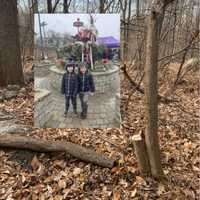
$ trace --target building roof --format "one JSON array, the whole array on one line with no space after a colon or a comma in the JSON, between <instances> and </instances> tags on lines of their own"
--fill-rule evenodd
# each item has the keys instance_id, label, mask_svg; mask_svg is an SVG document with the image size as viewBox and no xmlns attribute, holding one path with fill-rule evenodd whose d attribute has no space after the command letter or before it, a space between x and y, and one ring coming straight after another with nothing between
<instances>
[{"instance_id":1,"label":"building roof","mask_svg":"<svg viewBox=\"0 0 200 200\"><path fill-rule=\"evenodd\" d=\"M107 36L109 37L98 37L97 39L97 43L100 44L107 46L109 48L116 48L120 47L120 42L112 36Z\"/></svg>"}]
</instances>

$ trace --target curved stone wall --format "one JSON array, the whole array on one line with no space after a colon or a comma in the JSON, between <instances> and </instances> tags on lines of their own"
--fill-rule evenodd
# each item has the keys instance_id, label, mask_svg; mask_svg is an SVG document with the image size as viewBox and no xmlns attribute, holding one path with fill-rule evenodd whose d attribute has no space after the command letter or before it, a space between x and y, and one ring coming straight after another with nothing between
<instances>
[{"instance_id":1,"label":"curved stone wall","mask_svg":"<svg viewBox=\"0 0 200 200\"><path fill-rule=\"evenodd\" d=\"M112 68L104 72L92 72L92 73L94 80L97 94L98 93L103 93L112 90L116 91L119 90L120 84L119 78L120 80L119 73L119 67L116 65L115 64ZM53 67L50 67L51 74L50 75L51 83L54 88L58 90L60 90L62 77L65 72L64 70L60 69L56 66L51 66Z\"/></svg>"},{"instance_id":2,"label":"curved stone wall","mask_svg":"<svg viewBox=\"0 0 200 200\"><path fill-rule=\"evenodd\" d=\"M35 90L34 105L34 127L40 128L44 127L46 122L48 121L51 116L52 106L52 101L51 92L47 90L43 89L36 88L38 89Z\"/></svg>"},{"instance_id":3,"label":"curved stone wall","mask_svg":"<svg viewBox=\"0 0 200 200\"><path fill-rule=\"evenodd\" d=\"M65 71L59 68L55 65L53 66L51 66L50 69L50 78L51 86L55 89L59 91L60 91L61 87L61 83L63 75L65 72Z\"/></svg>"},{"instance_id":4,"label":"curved stone wall","mask_svg":"<svg viewBox=\"0 0 200 200\"><path fill-rule=\"evenodd\" d=\"M115 95L116 99L115 104L115 111L116 115L115 113L115 119L117 124L121 125L121 119L120 104L120 93L116 93L116 97Z\"/></svg>"},{"instance_id":5,"label":"curved stone wall","mask_svg":"<svg viewBox=\"0 0 200 200\"><path fill-rule=\"evenodd\" d=\"M34 76L40 77L45 76L47 76L50 72L49 68L55 64L49 63L43 63L41 64L35 64L34 67Z\"/></svg>"}]
</instances>

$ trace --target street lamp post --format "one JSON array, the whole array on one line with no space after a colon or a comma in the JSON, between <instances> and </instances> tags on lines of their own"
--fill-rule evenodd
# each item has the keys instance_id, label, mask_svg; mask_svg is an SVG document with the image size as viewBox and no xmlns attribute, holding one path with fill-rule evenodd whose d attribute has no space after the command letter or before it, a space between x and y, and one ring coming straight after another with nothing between
<instances>
[{"instance_id":1,"label":"street lamp post","mask_svg":"<svg viewBox=\"0 0 200 200\"><path fill-rule=\"evenodd\" d=\"M48 24L44 21L39 25L42 27L43 31L43 48L44 50L47 49L47 40L45 30L45 26ZM45 52L44 54L44 58L47 57L47 52L45 56Z\"/></svg>"},{"instance_id":2,"label":"street lamp post","mask_svg":"<svg viewBox=\"0 0 200 200\"><path fill-rule=\"evenodd\" d=\"M43 61L45 57L44 56L44 52L43 39L42 34L41 23L40 14L38 11L38 17L39 27L40 35L41 49L41 53L42 59Z\"/></svg>"},{"instance_id":3,"label":"street lamp post","mask_svg":"<svg viewBox=\"0 0 200 200\"><path fill-rule=\"evenodd\" d=\"M77 34L79 34L79 27L81 27L85 24L82 22L81 22L79 18L77 18L77 22L76 20L73 24L74 27L77 27ZM84 45L82 45L82 58L81 59L83 63L84 60Z\"/></svg>"}]
</instances>

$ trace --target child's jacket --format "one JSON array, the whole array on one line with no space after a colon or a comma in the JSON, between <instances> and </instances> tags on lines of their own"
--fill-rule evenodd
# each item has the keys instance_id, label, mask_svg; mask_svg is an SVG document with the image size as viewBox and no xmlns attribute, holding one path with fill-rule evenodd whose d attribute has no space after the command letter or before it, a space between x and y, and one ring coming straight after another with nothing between
<instances>
[{"instance_id":1,"label":"child's jacket","mask_svg":"<svg viewBox=\"0 0 200 200\"><path fill-rule=\"evenodd\" d=\"M78 78L78 84L79 82L78 88L78 92L95 92L95 86L94 81L92 76L93 75L87 72L85 74L79 73Z\"/></svg>"},{"instance_id":2,"label":"child's jacket","mask_svg":"<svg viewBox=\"0 0 200 200\"><path fill-rule=\"evenodd\" d=\"M65 96L71 96L75 97L77 95L78 91L78 78L77 74L73 73L65 73L63 76L62 80L61 91L62 94L65 94Z\"/></svg>"}]
</instances>

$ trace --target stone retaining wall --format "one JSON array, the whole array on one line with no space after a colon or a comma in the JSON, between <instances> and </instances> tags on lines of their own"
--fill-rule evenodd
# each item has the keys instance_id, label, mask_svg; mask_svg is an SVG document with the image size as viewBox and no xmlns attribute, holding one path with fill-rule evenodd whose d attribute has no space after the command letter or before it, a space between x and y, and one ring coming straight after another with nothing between
<instances>
[{"instance_id":1,"label":"stone retaining wall","mask_svg":"<svg viewBox=\"0 0 200 200\"><path fill-rule=\"evenodd\" d=\"M50 72L49 68L54 65L51 63L43 63L41 64L35 64L34 67L34 76L40 77L47 76Z\"/></svg>"},{"instance_id":2,"label":"stone retaining wall","mask_svg":"<svg viewBox=\"0 0 200 200\"><path fill-rule=\"evenodd\" d=\"M120 80L119 73L119 68L118 66L114 66L113 68L105 72L92 72L92 73L94 80L97 94L98 93L103 93L111 90L115 90L115 91L119 89L120 85L119 78ZM58 90L60 90L62 77L65 72L65 71L60 69L55 66L51 66L53 67L50 67L51 74L50 75L51 83L54 88Z\"/></svg>"},{"instance_id":3,"label":"stone retaining wall","mask_svg":"<svg viewBox=\"0 0 200 200\"><path fill-rule=\"evenodd\" d=\"M97 94L98 93L103 93L107 91L114 90L116 91L120 86L119 83L119 70L118 66L115 66L114 68L108 71L104 72L92 72L95 84Z\"/></svg>"},{"instance_id":4,"label":"stone retaining wall","mask_svg":"<svg viewBox=\"0 0 200 200\"><path fill-rule=\"evenodd\" d=\"M115 119L117 123L117 124L121 124L121 119L120 104L120 93L116 93L115 109L115 111L116 115L115 113Z\"/></svg>"},{"instance_id":5,"label":"stone retaining wall","mask_svg":"<svg viewBox=\"0 0 200 200\"><path fill-rule=\"evenodd\" d=\"M51 86L55 89L59 91L61 90L61 83L63 75L65 72L64 70L60 69L55 65L51 67L50 68L50 76Z\"/></svg>"},{"instance_id":6,"label":"stone retaining wall","mask_svg":"<svg viewBox=\"0 0 200 200\"><path fill-rule=\"evenodd\" d=\"M53 108L51 93L50 91L43 89L36 89L35 93L34 106L34 127L35 127L39 128L44 127L45 123L48 121L51 116L52 112L51 112Z\"/></svg>"}]
</instances>

